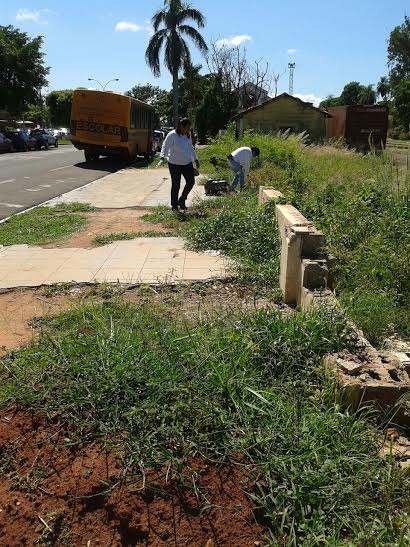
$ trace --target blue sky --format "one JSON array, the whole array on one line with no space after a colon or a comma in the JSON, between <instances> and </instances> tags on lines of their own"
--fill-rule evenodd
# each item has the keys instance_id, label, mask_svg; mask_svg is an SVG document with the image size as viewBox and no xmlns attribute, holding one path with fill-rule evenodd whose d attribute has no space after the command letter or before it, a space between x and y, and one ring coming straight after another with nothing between
<instances>
[{"instance_id":1,"label":"blue sky","mask_svg":"<svg viewBox=\"0 0 410 547\"><path fill-rule=\"evenodd\" d=\"M287 65L290 60L296 62L295 81L295 94L319 99L331 94L338 94L347 81L358 80L364 84L376 83L381 75L386 75L386 41L391 29L402 22L405 14L410 12L410 0L392 0L387 3L381 0L314 0L310 2L299 0L193 0L194 5L205 14L208 23L202 34L207 41L222 39L243 43L250 59L266 58L276 72L285 73L279 83L279 91L286 91L288 87ZM44 50L47 54L46 61L51 68L49 90L91 85L86 79L93 77L103 82L116 77L121 80L113 88L124 92L136 83L150 82L170 89L171 80L165 69L159 79L155 78L145 64L144 53L150 34L149 20L155 10L162 4L162 0L120 0L116 2L100 0L72 0L64 2L41 0L0 0L0 25L16 25L33 37L40 34L45 37ZM195 61L200 62L199 56L194 55Z\"/></svg>"}]
</instances>

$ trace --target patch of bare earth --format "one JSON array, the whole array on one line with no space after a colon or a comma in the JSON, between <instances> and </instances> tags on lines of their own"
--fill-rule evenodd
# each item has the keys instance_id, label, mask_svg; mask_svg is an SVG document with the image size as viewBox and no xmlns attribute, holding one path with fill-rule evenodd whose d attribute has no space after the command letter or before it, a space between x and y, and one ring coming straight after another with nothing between
<instances>
[{"instance_id":1,"label":"patch of bare earth","mask_svg":"<svg viewBox=\"0 0 410 547\"><path fill-rule=\"evenodd\" d=\"M21 289L13 291L7 292L0 294L0 356L30 341L37 334L29 322L36 317L59 313L66 309L68 304L65 296L61 294L57 295L51 299L45 297L41 290L28 290Z\"/></svg>"},{"instance_id":2,"label":"patch of bare earth","mask_svg":"<svg viewBox=\"0 0 410 547\"><path fill-rule=\"evenodd\" d=\"M87 219L87 224L84 229L71 235L67 238L44 246L46 248L89 248L93 246L93 241L96 236L122 232L135 232L156 231L160 232L166 230L170 230L159 224L154 224L141 220L142 215L148 214L146 210L130 209L101 209L80 214Z\"/></svg>"},{"instance_id":3,"label":"patch of bare earth","mask_svg":"<svg viewBox=\"0 0 410 547\"><path fill-rule=\"evenodd\" d=\"M267 298L255 294L252 288L237 281L217 281L203 283L199 282L185 285L141 286L129 288L115 284L109 285L76 286L64 285L47 288L11 290L0 294L0 357L28 342L40 332L32 323L33 318L58 314L79 304L104 301L114 298L133 303L150 303L164 305L171 316L184 316L190 321L224 310L250 310L273 305Z\"/></svg>"},{"instance_id":4,"label":"patch of bare earth","mask_svg":"<svg viewBox=\"0 0 410 547\"><path fill-rule=\"evenodd\" d=\"M144 476L140 473L125 472L121 455L113 450L106 450L97 444L75 445L70 440L70 428L61 424L58 415L51 419L22 410L0 410L0 449L2 456L0 464L0 543L3 547L44 544L48 545L121 546L131 545L160 546L247 547L258 545L264 531L254 518L252 501L243 491L252 488L251 480L241 467L229 464L218 467L199 459L191 462L184 469L184 488L171 468L146 469Z\"/></svg>"}]
</instances>

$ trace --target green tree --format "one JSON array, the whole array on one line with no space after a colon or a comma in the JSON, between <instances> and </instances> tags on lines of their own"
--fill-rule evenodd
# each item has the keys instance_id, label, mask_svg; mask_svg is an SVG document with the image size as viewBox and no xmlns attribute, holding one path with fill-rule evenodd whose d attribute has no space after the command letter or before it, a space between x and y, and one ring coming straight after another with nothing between
<instances>
[{"instance_id":1,"label":"green tree","mask_svg":"<svg viewBox=\"0 0 410 547\"><path fill-rule=\"evenodd\" d=\"M223 87L220 75L215 74L211 74L203 77L207 81L207 85L203 95L202 100L195 113L195 124L198 132L198 136L201 143L205 143L207 136L215 136L219 130L225 128L229 121L232 109L236 101L234 94L230 96L225 93Z\"/></svg>"},{"instance_id":2,"label":"green tree","mask_svg":"<svg viewBox=\"0 0 410 547\"><path fill-rule=\"evenodd\" d=\"M31 121L38 125L43 126L48 126L50 123L49 108L43 103L33 105L29 105L27 109L24 113L23 116L25 120Z\"/></svg>"},{"instance_id":3,"label":"green tree","mask_svg":"<svg viewBox=\"0 0 410 547\"><path fill-rule=\"evenodd\" d=\"M339 106L341 105L340 101L340 97L336 97L332 95L329 95L326 99L321 102L319 106L322 107L330 107Z\"/></svg>"},{"instance_id":4,"label":"green tree","mask_svg":"<svg viewBox=\"0 0 410 547\"><path fill-rule=\"evenodd\" d=\"M391 89L390 84L388 77L384 76L382 76L379 81L377 85L377 93L384 101L387 100L390 94Z\"/></svg>"},{"instance_id":5,"label":"green tree","mask_svg":"<svg viewBox=\"0 0 410 547\"><path fill-rule=\"evenodd\" d=\"M390 80L393 87L399 84L404 79L410 78L410 17L405 16L404 21L401 25L395 27L390 34L387 53L388 53L388 63L390 71Z\"/></svg>"},{"instance_id":6,"label":"green tree","mask_svg":"<svg viewBox=\"0 0 410 547\"><path fill-rule=\"evenodd\" d=\"M152 105L155 109L154 127L158 128L162 125L167 125L172 124L172 93L169 92L159 87L147 83L146 85L139 84L135 85L132 89L126 92L125 94Z\"/></svg>"},{"instance_id":7,"label":"green tree","mask_svg":"<svg viewBox=\"0 0 410 547\"><path fill-rule=\"evenodd\" d=\"M394 96L395 112L395 117L400 125L403 125L408 132L410 129L410 78L408 78L403 80L395 86Z\"/></svg>"},{"instance_id":8,"label":"green tree","mask_svg":"<svg viewBox=\"0 0 410 547\"><path fill-rule=\"evenodd\" d=\"M180 81L180 90L182 98L183 108L185 107L187 114L190 116L199 103L202 95L203 85L203 78L200 74L200 70L202 69L202 65L195 65L189 64L184 67L184 72L183 77Z\"/></svg>"},{"instance_id":9,"label":"green tree","mask_svg":"<svg viewBox=\"0 0 410 547\"><path fill-rule=\"evenodd\" d=\"M47 75L50 69L44 65L44 54L41 50L43 42L43 37L30 38L26 33L20 31L12 26L0 26L0 108L4 108L14 114L20 114L31 104L37 104L41 88L47 85Z\"/></svg>"},{"instance_id":10,"label":"green tree","mask_svg":"<svg viewBox=\"0 0 410 547\"><path fill-rule=\"evenodd\" d=\"M366 86L360 86L359 99L359 104L364 105L371 105L375 104L377 98L376 93L372 84L370 84Z\"/></svg>"},{"instance_id":11,"label":"green tree","mask_svg":"<svg viewBox=\"0 0 410 547\"><path fill-rule=\"evenodd\" d=\"M54 126L68 127L70 123L71 107L72 104L73 90L66 89L64 90L57 90L53 91L47 95L46 102L49 109L51 122Z\"/></svg>"},{"instance_id":12,"label":"green tree","mask_svg":"<svg viewBox=\"0 0 410 547\"><path fill-rule=\"evenodd\" d=\"M140 84L133 86L131 90L127 91L125 94L152 105L154 105L161 99L169 93L158 86L156 86L148 83L144 85Z\"/></svg>"},{"instance_id":13,"label":"green tree","mask_svg":"<svg viewBox=\"0 0 410 547\"><path fill-rule=\"evenodd\" d=\"M341 94L340 99L340 105L356 105L360 104L360 96L363 85L362 87L359 82L353 81L347 84L346 84Z\"/></svg>"},{"instance_id":14,"label":"green tree","mask_svg":"<svg viewBox=\"0 0 410 547\"><path fill-rule=\"evenodd\" d=\"M155 76L160 76L160 54L163 47L165 52L164 59L165 65L172 75L173 85L173 111L174 125L178 121L179 91L179 81L178 77L181 69L185 66L192 64L190 52L184 37L190 38L200 51L204 54L209 50L199 31L185 22L190 19L195 22L199 28L203 28L205 24L205 19L202 13L181 0L164 0L164 7L157 11L152 18L154 33L149 42L146 52L146 61Z\"/></svg>"}]
</instances>

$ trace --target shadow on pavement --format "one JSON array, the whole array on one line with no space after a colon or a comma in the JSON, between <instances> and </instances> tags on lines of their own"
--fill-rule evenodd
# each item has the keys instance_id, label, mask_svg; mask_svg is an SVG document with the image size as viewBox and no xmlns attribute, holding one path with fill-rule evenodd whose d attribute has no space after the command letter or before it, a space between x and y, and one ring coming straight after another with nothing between
<instances>
[{"instance_id":1,"label":"shadow on pavement","mask_svg":"<svg viewBox=\"0 0 410 547\"><path fill-rule=\"evenodd\" d=\"M136 161L132 162L120 158L116 159L116 158L103 157L99 159L94 161L82 162L77 163L73 166L83 169L88 170L107 171L112 173L129 166L145 168L151 165L153 160L150 158L147 159L143 157L138 158Z\"/></svg>"}]
</instances>

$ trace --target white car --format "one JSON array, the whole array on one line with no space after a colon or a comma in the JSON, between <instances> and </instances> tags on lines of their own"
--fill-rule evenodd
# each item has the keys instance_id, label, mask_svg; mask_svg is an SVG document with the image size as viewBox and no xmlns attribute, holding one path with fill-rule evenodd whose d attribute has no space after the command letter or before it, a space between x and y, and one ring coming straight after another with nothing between
<instances>
[{"instance_id":1,"label":"white car","mask_svg":"<svg viewBox=\"0 0 410 547\"><path fill-rule=\"evenodd\" d=\"M69 135L69 130L66 128L60 128L58 129L54 129L53 131L53 135L59 139L66 137Z\"/></svg>"}]
</instances>

